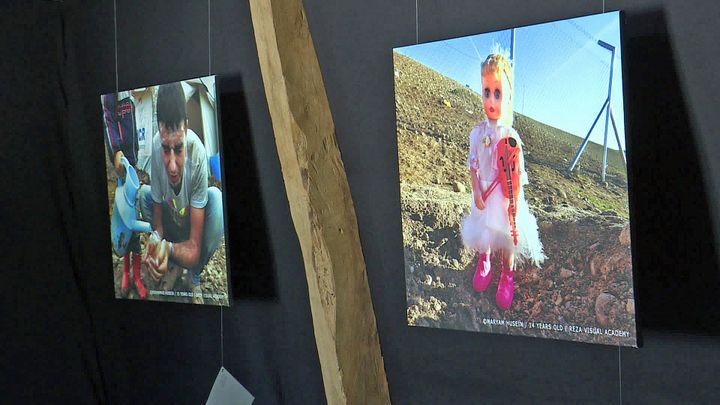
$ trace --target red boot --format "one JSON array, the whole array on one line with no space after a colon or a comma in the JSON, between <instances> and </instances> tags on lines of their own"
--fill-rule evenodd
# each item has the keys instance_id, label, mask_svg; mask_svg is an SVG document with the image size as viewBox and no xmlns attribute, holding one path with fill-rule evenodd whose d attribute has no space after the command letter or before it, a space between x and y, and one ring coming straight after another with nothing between
<instances>
[{"instance_id":1,"label":"red boot","mask_svg":"<svg viewBox=\"0 0 720 405\"><path fill-rule=\"evenodd\" d=\"M507 265L503 259L502 270L496 295L496 302L499 308L506 311L511 305L513 300L514 293L513 270Z\"/></svg>"},{"instance_id":2,"label":"red boot","mask_svg":"<svg viewBox=\"0 0 720 405\"><path fill-rule=\"evenodd\" d=\"M476 291L480 292L484 292L488 286L492 278L491 269L490 254L481 253L479 258L474 275L473 280L473 287Z\"/></svg>"},{"instance_id":3,"label":"red boot","mask_svg":"<svg viewBox=\"0 0 720 405\"><path fill-rule=\"evenodd\" d=\"M123 257L123 271L121 283L121 293L124 297L128 295L127 294L129 289L129 283L130 277L129 273L130 259L130 254L128 251Z\"/></svg>"},{"instance_id":4,"label":"red boot","mask_svg":"<svg viewBox=\"0 0 720 405\"><path fill-rule=\"evenodd\" d=\"M142 283L141 274L140 260L140 256L138 253L134 253L133 258L133 274L134 282L137 292L141 299L146 299L147 295L147 291Z\"/></svg>"}]
</instances>

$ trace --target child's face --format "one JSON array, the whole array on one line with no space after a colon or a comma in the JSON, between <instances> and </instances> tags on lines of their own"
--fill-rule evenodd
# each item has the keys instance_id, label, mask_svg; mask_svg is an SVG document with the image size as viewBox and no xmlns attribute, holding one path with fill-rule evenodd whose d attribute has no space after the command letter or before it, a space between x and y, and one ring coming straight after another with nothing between
<instances>
[{"instance_id":1,"label":"child's face","mask_svg":"<svg viewBox=\"0 0 720 405\"><path fill-rule=\"evenodd\" d=\"M483 86L482 95L484 109L488 119L495 121L501 118L505 108L508 104L510 94L505 90L510 88L507 80L501 72L488 72L482 75L482 82Z\"/></svg>"}]
</instances>

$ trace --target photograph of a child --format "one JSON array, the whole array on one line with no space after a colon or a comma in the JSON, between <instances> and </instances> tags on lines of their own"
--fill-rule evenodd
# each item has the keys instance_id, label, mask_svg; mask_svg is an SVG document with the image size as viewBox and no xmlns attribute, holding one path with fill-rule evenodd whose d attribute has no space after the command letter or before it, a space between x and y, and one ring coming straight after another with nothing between
<instances>
[{"instance_id":1,"label":"photograph of a child","mask_svg":"<svg viewBox=\"0 0 720 405\"><path fill-rule=\"evenodd\" d=\"M637 346L631 252L622 80L619 13L609 13L399 48L393 52L401 200L407 300L408 325L498 333L627 346Z\"/></svg>"},{"instance_id":2,"label":"photograph of a child","mask_svg":"<svg viewBox=\"0 0 720 405\"><path fill-rule=\"evenodd\" d=\"M220 153L220 140L217 116L217 96L214 75L194 79L101 95L103 125L106 149L105 158L106 162L115 296L119 298L229 306L228 278L225 250L224 215Z\"/></svg>"}]
</instances>

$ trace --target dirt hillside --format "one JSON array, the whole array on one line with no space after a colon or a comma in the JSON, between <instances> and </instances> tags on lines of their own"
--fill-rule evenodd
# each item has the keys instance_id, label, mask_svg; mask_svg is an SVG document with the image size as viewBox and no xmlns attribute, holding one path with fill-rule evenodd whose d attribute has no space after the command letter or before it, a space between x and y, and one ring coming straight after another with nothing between
<instances>
[{"instance_id":1,"label":"dirt hillside","mask_svg":"<svg viewBox=\"0 0 720 405\"><path fill-rule=\"evenodd\" d=\"M463 248L460 238L460 223L470 210L471 186L466 164L470 129L485 118L480 96L470 89L396 52L394 56L396 107L407 300L407 318L410 325L494 332L611 344L635 345L635 333L628 214L627 177L622 157L618 151L609 150L606 183L600 181L602 146L590 142L574 172L570 174L565 170L581 142L579 138L516 113L514 126L521 136L530 184L524 188L530 208L537 218L547 259L541 269L525 264L518 267L515 277L515 299L509 311L499 311L494 299L499 273L498 254L493 258L493 281L485 293L474 292L471 282L477 259L476 253Z\"/></svg>"}]
</instances>

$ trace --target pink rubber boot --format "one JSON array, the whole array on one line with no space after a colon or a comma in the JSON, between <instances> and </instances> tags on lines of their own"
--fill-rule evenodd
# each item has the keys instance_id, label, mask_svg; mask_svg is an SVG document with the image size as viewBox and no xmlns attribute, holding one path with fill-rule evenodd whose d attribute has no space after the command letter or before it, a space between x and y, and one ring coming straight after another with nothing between
<instances>
[{"instance_id":1,"label":"pink rubber boot","mask_svg":"<svg viewBox=\"0 0 720 405\"><path fill-rule=\"evenodd\" d=\"M496 296L496 302L499 308L505 311L511 306L513 300L514 292L513 271L510 267L506 267L506 263L503 262L502 266L503 266L498 285Z\"/></svg>"},{"instance_id":2,"label":"pink rubber boot","mask_svg":"<svg viewBox=\"0 0 720 405\"><path fill-rule=\"evenodd\" d=\"M473 288L478 292L484 292L487 288L491 280L492 276L491 269L490 254L483 253L479 255L479 258L473 278Z\"/></svg>"}]
</instances>

